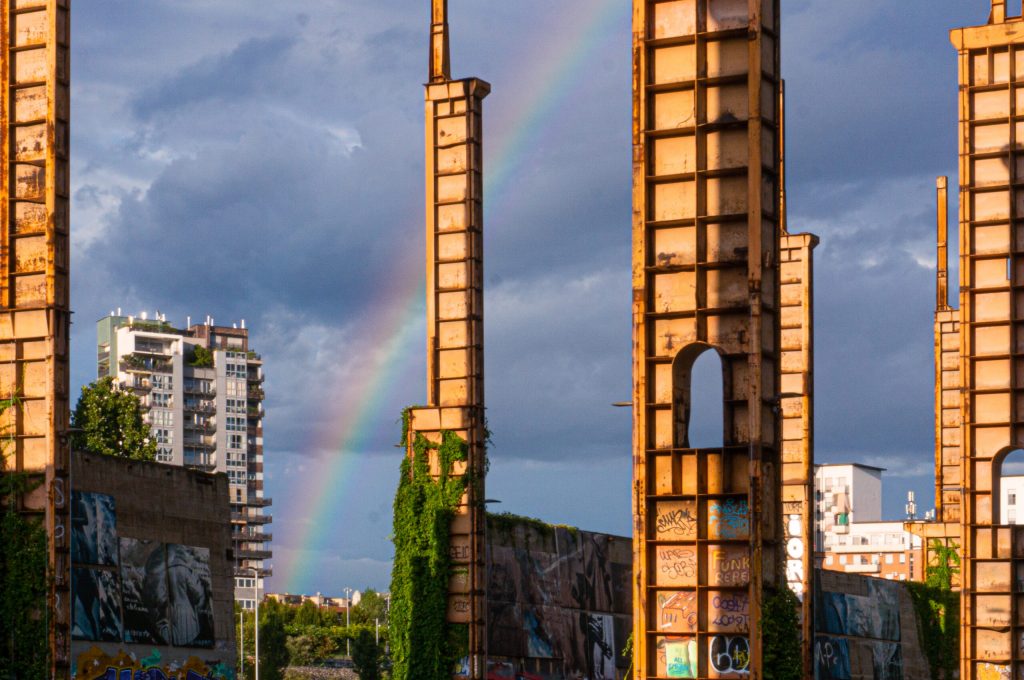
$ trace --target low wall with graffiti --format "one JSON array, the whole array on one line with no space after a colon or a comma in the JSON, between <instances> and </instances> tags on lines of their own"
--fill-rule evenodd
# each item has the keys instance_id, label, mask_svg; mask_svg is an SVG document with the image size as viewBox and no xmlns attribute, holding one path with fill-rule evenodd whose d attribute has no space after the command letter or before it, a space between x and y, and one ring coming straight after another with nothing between
<instances>
[{"instance_id":1,"label":"low wall with graffiti","mask_svg":"<svg viewBox=\"0 0 1024 680\"><path fill-rule=\"evenodd\" d=\"M910 594L902 583L866 576L816 569L815 600L815 671L817 680L929 680L931 674L920 643L918 625Z\"/></svg>"},{"instance_id":2,"label":"low wall with graffiti","mask_svg":"<svg viewBox=\"0 0 1024 680\"><path fill-rule=\"evenodd\" d=\"M488 546L490 565L488 589L490 677L515 679L517 675L533 680L561 678L586 678L597 680L623 678L629 663L621 656L632 623L632 597L631 586L632 552L631 539L547 525L537 521L498 516L488 519Z\"/></svg>"},{"instance_id":3,"label":"low wall with graffiti","mask_svg":"<svg viewBox=\"0 0 1024 680\"><path fill-rule=\"evenodd\" d=\"M72 598L72 677L81 680L233 680L235 663L230 511L227 478L164 465L75 452L72 457L71 526Z\"/></svg>"}]
</instances>

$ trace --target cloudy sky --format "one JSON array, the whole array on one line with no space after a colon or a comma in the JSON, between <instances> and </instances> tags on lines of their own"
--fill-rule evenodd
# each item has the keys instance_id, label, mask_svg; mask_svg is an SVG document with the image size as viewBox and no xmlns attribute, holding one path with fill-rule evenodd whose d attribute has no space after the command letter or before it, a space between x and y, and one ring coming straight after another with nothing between
<instances>
[{"instance_id":1,"label":"cloudy sky","mask_svg":"<svg viewBox=\"0 0 1024 680\"><path fill-rule=\"evenodd\" d=\"M88 0L75 4L73 48L73 222L73 380L76 387L95 378L95 321L112 309L162 311L176 324L213 314L218 324L245 319L267 372L266 486L274 501L274 590L339 592L343 587L388 587L390 508L401 453L395 446L400 408L424 400L422 86L426 73L428 0ZM630 3L626 0L451 0L454 75L484 77L494 88L485 103L487 398L494 442L488 494L504 510L621 534L630 532L630 414L610 404L630 397ZM816 443L819 462L859 461L886 467L886 514L899 515L906 490L916 489L922 510L931 507L934 177L956 172L956 64L947 29L986 20L986 0L783 0L783 67L788 86L790 224L821 236L816 258Z\"/></svg>"}]
</instances>

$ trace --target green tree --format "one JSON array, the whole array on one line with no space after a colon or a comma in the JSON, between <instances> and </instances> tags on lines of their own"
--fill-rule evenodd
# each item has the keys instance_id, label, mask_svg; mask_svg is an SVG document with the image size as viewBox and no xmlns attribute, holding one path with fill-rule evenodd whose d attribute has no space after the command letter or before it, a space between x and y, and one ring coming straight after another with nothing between
<instances>
[{"instance_id":1,"label":"green tree","mask_svg":"<svg viewBox=\"0 0 1024 680\"><path fill-rule=\"evenodd\" d=\"M374 625L378 620L382 626L386 623L386 615L387 603L383 596L372 589L365 589L362 594L360 601L352 607L351 614L351 621L353 625L358 624L363 624Z\"/></svg>"},{"instance_id":2,"label":"green tree","mask_svg":"<svg viewBox=\"0 0 1024 680\"><path fill-rule=\"evenodd\" d=\"M193 348L192 359L191 357L190 365L194 367L213 367L213 353L206 348L200 345L195 345Z\"/></svg>"},{"instance_id":3,"label":"green tree","mask_svg":"<svg viewBox=\"0 0 1024 680\"><path fill-rule=\"evenodd\" d=\"M380 669L381 651L375 639L374 633L367 629L362 629L353 641L352 650L352 662L361 680L380 680Z\"/></svg>"},{"instance_id":4,"label":"green tree","mask_svg":"<svg viewBox=\"0 0 1024 680\"><path fill-rule=\"evenodd\" d=\"M72 426L76 431L72 433L72 448L97 454L117 456L138 460L154 461L156 453L156 442L151 436L149 428L142 420L139 400L134 394L116 389L112 377L104 377L82 388L82 392L72 416Z\"/></svg>"},{"instance_id":5,"label":"green tree","mask_svg":"<svg viewBox=\"0 0 1024 680\"><path fill-rule=\"evenodd\" d=\"M260 605L259 635L260 649L260 676L266 680L282 680L284 668L288 665L289 655L285 625L284 605L271 600L264 600Z\"/></svg>"},{"instance_id":6,"label":"green tree","mask_svg":"<svg viewBox=\"0 0 1024 680\"><path fill-rule=\"evenodd\" d=\"M309 635L288 636L286 643L289 656L289 664L292 666L308 666L318 659L315 639Z\"/></svg>"},{"instance_id":7,"label":"green tree","mask_svg":"<svg viewBox=\"0 0 1024 680\"><path fill-rule=\"evenodd\" d=\"M321 620L320 611L316 605L310 600L306 600L298 607L291 622L296 626L317 626L321 625Z\"/></svg>"}]
</instances>

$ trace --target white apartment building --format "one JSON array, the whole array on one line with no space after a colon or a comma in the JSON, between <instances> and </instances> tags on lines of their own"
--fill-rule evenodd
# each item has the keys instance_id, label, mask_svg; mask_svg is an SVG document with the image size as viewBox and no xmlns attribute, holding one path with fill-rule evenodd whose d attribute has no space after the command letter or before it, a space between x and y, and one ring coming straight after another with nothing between
<instances>
[{"instance_id":1,"label":"white apartment building","mask_svg":"<svg viewBox=\"0 0 1024 680\"><path fill-rule=\"evenodd\" d=\"M1000 501L999 506L1000 524L1024 524L1024 475L1007 475L1000 479L999 489Z\"/></svg>"},{"instance_id":2,"label":"white apartment building","mask_svg":"<svg viewBox=\"0 0 1024 680\"><path fill-rule=\"evenodd\" d=\"M144 313L137 317L112 313L97 323L98 377L112 376L119 388L131 390L140 398L144 418L158 443L157 461L227 474L229 481L235 567L235 598L245 609L254 607L256 588L263 590L263 577L271 573L263 564L273 556L268 544L273 537L264 527L273 520L267 510L272 500L264 495L263 450L263 370L261 357L249 348L244 321L231 327L216 326L209 316L204 324L187 324L184 330L173 328L159 313L152 320Z\"/></svg>"},{"instance_id":3,"label":"white apartment building","mask_svg":"<svg viewBox=\"0 0 1024 680\"><path fill-rule=\"evenodd\" d=\"M820 552L828 548L834 535L848 533L850 524L854 522L879 522L881 518L882 496L881 476L885 469L859 464L824 464L815 466L815 496L816 550Z\"/></svg>"},{"instance_id":4,"label":"white apartment building","mask_svg":"<svg viewBox=\"0 0 1024 680\"><path fill-rule=\"evenodd\" d=\"M864 574L897 580L919 580L923 578L924 560L922 539L907 532L902 521L882 521L882 474L885 469L859 464L824 464L815 467L815 490L816 550L825 569Z\"/></svg>"}]
</instances>

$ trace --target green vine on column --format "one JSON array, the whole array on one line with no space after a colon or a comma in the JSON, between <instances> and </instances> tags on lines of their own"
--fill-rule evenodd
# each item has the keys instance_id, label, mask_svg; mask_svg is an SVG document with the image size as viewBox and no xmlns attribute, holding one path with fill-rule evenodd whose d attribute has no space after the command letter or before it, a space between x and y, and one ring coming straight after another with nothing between
<instances>
[{"instance_id":1,"label":"green vine on column","mask_svg":"<svg viewBox=\"0 0 1024 680\"><path fill-rule=\"evenodd\" d=\"M431 442L419 433L415 433L411 456L403 459L399 484L394 503L393 539L395 551L391 588L390 637L393 665L392 680L449 680L455 665L468 652L468 631L467 626L447 623L448 590L452 569L449 551L451 522L462 497L471 482L470 475L453 475L454 463L468 459L468 447L465 441L453 432L443 431L441 444ZM430 451L436 451L439 471L437 480L430 475ZM407 441L410 418L408 408L403 414L403 442Z\"/></svg>"},{"instance_id":2,"label":"green vine on column","mask_svg":"<svg viewBox=\"0 0 1024 680\"><path fill-rule=\"evenodd\" d=\"M48 586L48 563L46 533L41 518L29 517L18 513L18 497L39 486L40 482L23 473L9 470L8 460L13 452L13 437L4 435L0 439L0 678L42 678L46 676L49 656L46 613ZM0 401L0 413L19 406L20 401L16 397Z\"/></svg>"}]
</instances>

